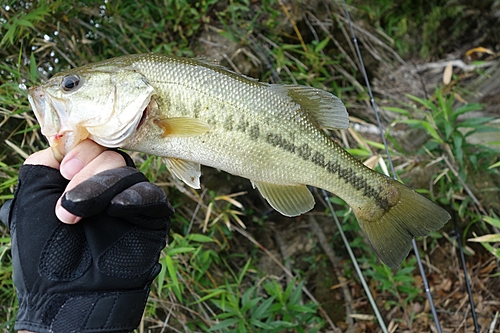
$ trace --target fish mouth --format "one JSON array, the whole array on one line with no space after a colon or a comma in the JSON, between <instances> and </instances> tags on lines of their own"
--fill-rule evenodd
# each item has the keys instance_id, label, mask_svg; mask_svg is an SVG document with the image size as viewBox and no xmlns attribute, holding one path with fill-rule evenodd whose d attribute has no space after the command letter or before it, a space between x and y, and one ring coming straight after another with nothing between
<instances>
[{"instance_id":1,"label":"fish mouth","mask_svg":"<svg viewBox=\"0 0 500 333\"><path fill-rule=\"evenodd\" d=\"M53 152L55 158L60 162L66 154L80 142L86 139L90 134L84 129L75 129L69 122L69 117L66 111L66 107L64 103L50 96L40 87L31 87L28 91L28 99L32 107L34 113L40 125L42 134L46 137Z\"/></svg>"}]
</instances>

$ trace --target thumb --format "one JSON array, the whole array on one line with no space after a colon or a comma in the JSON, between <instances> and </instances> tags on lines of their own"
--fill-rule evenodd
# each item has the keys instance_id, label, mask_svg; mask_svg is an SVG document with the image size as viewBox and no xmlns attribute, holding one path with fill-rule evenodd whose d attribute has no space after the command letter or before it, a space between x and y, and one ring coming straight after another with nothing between
<instances>
[{"instance_id":1,"label":"thumb","mask_svg":"<svg viewBox=\"0 0 500 333\"><path fill-rule=\"evenodd\" d=\"M78 185L63 195L61 202L62 206L71 213L81 217L87 217L99 214L104 211L115 196L136 183L148 181L146 177L135 169L130 167L120 167L118 168L106 170L95 175L82 182Z\"/></svg>"}]
</instances>

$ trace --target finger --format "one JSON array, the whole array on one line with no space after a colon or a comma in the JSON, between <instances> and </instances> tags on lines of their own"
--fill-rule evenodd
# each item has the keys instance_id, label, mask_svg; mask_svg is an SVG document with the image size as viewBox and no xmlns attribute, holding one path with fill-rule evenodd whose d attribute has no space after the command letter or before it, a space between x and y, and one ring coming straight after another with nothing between
<instances>
[{"instance_id":1,"label":"finger","mask_svg":"<svg viewBox=\"0 0 500 333\"><path fill-rule=\"evenodd\" d=\"M119 154L113 151L108 150L101 153L86 165L77 173L72 178L66 188L65 192L69 191L79 184L93 176L103 171L120 167L126 165L124 158ZM62 222L69 223L77 223L81 218L69 212L61 206L61 197L56 204L56 215Z\"/></svg>"},{"instance_id":2,"label":"finger","mask_svg":"<svg viewBox=\"0 0 500 333\"><path fill-rule=\"evenodd\" d=\"M125 219L130 222L149 229L159 229L164 228L167 220L165 218L171 216L174 211L173 207L168 202L165 192L155 185L149 182L141 182L133 185L118 194L112 200L106 212L110 215L120 217Z\"/></svg>"},{"instance_id":3,"label":"finger","mask_svg":"<svg viewBox=\"0 0 500 333\"><path fill-rule=\"evenodd\" d=\"M119 167L101 172L83 182L64 194L61 201L63 207L74 214L84 217L88 217L93 216L105 211L108 206L115 196L129 188L135 184L148 181L146 177L135 169L130 167Z\"/></svg>"},{"instance_id":4,"label":"finger","mask_svg":"<svg viewBox=\"0 0 500 333\"><path fill-rule=\"evenodd\" d=\"M43 165L51 167L57 169L59 169L60 165L60 163L56 160L52 151L50 147L46 149L42 150L35 153L31 155L25 160L24 164L37 165Z\"/></svg>"},{"instance_id":5,"label":"finger","mask_svg":"<svg viewBox=\"0 0 500 333\"><path fill-rule=\"evenodd\" d=\"M83 169L103 152L108 149L90 140L85 140L81 142L66 155L63 159L61 163L60 170L62 176L69 180L70 180Z\"/></svg>"}]
</instances>

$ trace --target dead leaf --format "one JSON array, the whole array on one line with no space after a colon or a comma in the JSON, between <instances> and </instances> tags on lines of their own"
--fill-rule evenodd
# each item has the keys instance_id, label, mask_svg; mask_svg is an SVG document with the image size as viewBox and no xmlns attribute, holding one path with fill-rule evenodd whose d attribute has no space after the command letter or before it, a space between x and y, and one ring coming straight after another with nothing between
<instances>
[{"instance_id":1,"label":"dead leaf","mask_svg":"<svg viewBox=\"0 0 500 333\"><path fill-rule=\"evenodd\" d=\"M467 51L466 51L465 55L468 57L470 57L475 53L486 53L492 55L496 54L495 53L489 49L482 47L478 47L471 49Z\"/></svg>"},{"instance_id":2,"label":"dead leaf","mask_svg":"<svg viewBox=\"0 0 500 333\"><path fill-rule=\"evenodd\" d=\"M449 292L451 288L452 284L452 280L448 278L446 278L441 282L440 287L440 288L442 291Z\"/></svg>"},{"instance_id":3,"label":"dead leaf","mask_svg":"<svg viewBox=\"0 0 500 333\"><path fill-rule=\"evenodd\" d=\"M454 94L454 98L460 102L464 104L468 104L468 102L464 99L459 94L455 92Z\"/></svg>"},{"instance_id":4,"label":"dead leaf","mask_svg":"<svg viewBox=\"0 0 500 333\"><path fill-rule=\"evenodd\" d=\"M446 85L450 84L453 72L453 68L451 60L446 66L444 71L443 78L443 83Z\"/></svg>"}]
</instances>

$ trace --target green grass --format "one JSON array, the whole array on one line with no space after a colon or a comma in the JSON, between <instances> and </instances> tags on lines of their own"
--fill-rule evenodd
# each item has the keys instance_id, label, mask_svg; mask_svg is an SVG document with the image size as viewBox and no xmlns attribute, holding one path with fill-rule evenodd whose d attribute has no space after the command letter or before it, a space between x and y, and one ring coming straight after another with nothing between
<instances>
[{"instance_id":1,"label":"green grass","mask_svg":"<svg viewBox=\"0 0 500 333\"><path fill-rule=\"evenodd\" d=\"M203 1L171 0L146 2L129 0L69 2L61 0L25 3L7 0L0 23L0 111L1 119L0 140L7 143L0 150L0 202L11 198L17 179L17 171L26 156L47 146L27 102L25 88L39 83L62 69L128 53L157 52L193 57L211 52L210 42L219 45L219 52L233 48L222 61L224 65L267 82L298 83L325 89L341 97L348 106L361 105L368 100L341 28L345 28L340 18L341 6L335 3L329 5L330 17L322 3L315 9L300 2L264 1ZM273 222L263 214L265 208L249 204L239 192L209 187L205 194L175 187L159 158L134 155L142 172L164 187L177 212L174 218L169 247L164 250L161 259L163 269L153 285L143 325L144 329L159 330L162 325L172 331L239 332L321 332L331 329L319 305L308 297L306 289L315 286L307 279L326 264L316 245L304 261L310 263L309 267L278 276L261 272L258 259L270 255L258 235L267 235ZM391 108L400 115L395 122L422 131L426 139L420 150L413 152L404 151L390 135L391 151L401 166L410 159L435 164L432 190L428 187L422 191L441 204L452 204L468 227L477 233L494 234L489 223L498 221L489 208L479 214L474 202L464 194L471 178L480 172L496 178L499 171L497 155L489 146L469 144L467 136L483 131L492 131L486 118L463 119L459 116L481 108L480 104L458 106L452 94L438 89L430 100L411 97L415 103ZM360 1L351 2L365 22L382 31L394 41L393 47L403 55L414 51L414 43L405 37L417 24L425 41L419 52L425 57L442 46L435 33L446 20L459 20L461 7L447 6L447 1L434 1L430 7L409 1ZM380 264L367 244L349 208L340 199L332 198L338 216L346 218L345 230L353 240L351 244L388 308L422 300L422 292L413 275L414 261L409 258L399 270L393 271ZM6 228L0 226L0 328L11 332L17 304L12 283L10 240ZM351 153L364 160L384 154L379 143L347 134L343 143L350 143ZM342 263L344 276L356 283L348 260ZM336 249L343 249L338 234L332 231L331 244ZM354 109L352 115L371 122L374 116ZM437 236L422 241L430 246L438 246ZM242 223L253 233L244 233ZM403 178L407 167L398 171ZM464 29L457 25L456 35ZM485 171L480 165L493 166ZM307 20L300 19L307 10ZM238 180L229 176L229 183Z\"/></svg>"}]
</instances>

